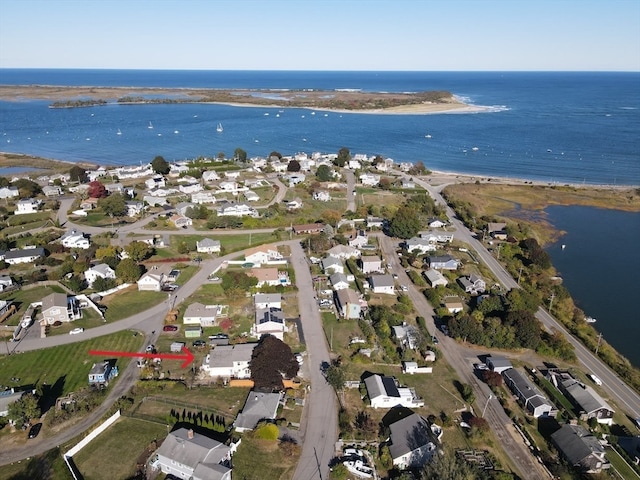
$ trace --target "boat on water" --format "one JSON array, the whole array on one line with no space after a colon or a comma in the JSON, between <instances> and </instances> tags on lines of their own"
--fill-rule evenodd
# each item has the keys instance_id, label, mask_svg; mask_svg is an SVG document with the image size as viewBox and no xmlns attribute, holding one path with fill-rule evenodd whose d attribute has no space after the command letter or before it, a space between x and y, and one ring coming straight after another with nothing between
<instances>
[{"instance_id":1,"label":"boat on water","mask_svg":"<svg viewBox=\"0 0 640 480\"><path fill-rule=\"evenodd\" d=\"M471 150L474 151L478 151L479 149L479 148L474 146Z\"/></svg>"},{"instance_id":2,"label":"boat on water","mask_svg":"<svg viewBox=\"0 0 640 480\"><path fill-rule=\"evenodd\" d=\"M430 139L433 137L429 134L427 134L426 133L425 138Z\"/></svg>"},{"instance_id":3,"label":"boat on water","mask_svg":"<svg viewBox=\"0 0 640 480\"><path fill-rule=\"evenodd\" d=\"M216 130L219 133L223 132L223 127L221 123L218 123Z\"/></svg>"},{"instance_id":4,"label":"boat on water","mask_svg":"<svg viewBox=\"0 0 640 480\"><path fill-rule=\"evenodd\" d=\"M345 461L344 464L348 471L353 474L359 477L364 478L373 478L373 469L364 464L363 460L356 460L354 461Z\"/></svg>"},{"instance_id":5,"label":"boat on water","mask_svg":"<svg viewBox=\"0 0 640 480\"><path fill-rule=\"evenodd\" d=\"M149 129L153 129L154 128L151 121L150 120L148 127Z\"/></svg>"},{"instance_id":6,"label":"boat on water","mask_svg":"<svg viewBox=\"0 0 640 480\"><path fill-rule=\"evenodd\" d=\"M120 129L117 130L117 135L122 135L122 133Z\"/></svg>"},{"instance_id":7,"label":"boat on water","mask_svg":"<svg viewBox=\"0 0 640 480\"><path fill-rule=\"evenodd\" d=\"M585 316L584 320L585 320L586 323L596 323L597 320L594 318L590 316Z\"/></svg>"}]
</instances>

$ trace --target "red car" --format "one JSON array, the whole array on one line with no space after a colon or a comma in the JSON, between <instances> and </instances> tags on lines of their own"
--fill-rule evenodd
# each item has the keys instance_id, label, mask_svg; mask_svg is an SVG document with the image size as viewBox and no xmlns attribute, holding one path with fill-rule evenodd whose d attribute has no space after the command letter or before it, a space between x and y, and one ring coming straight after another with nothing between
<instances>
[{"instance_id":1,"label":"red car","mask_svg":"<svg viewBox=\"0 0 640 480\"><path fill-rule=\"evenodd\" d=\"M166 325L163 327L163 331L166 332L174 332L178 331L178 326L174 325Z\"/></svg>"}]
</instances>

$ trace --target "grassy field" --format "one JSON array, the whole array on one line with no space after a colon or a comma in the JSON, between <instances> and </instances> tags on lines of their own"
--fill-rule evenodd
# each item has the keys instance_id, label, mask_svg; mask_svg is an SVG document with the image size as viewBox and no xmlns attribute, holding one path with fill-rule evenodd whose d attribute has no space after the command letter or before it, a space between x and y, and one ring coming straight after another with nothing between
<instances>
[{"instance_id":1,"label":"grassy field","mask_svg":"<svg viewBox=\"0 0 640 480\"><path fill-rule=\"evenodd\" d=\"M107 307L105 314L105 319L110 322L126 318L146 310L160 303L165 300L167 296L165 292L138 291L137 286L133 285L117 294L105 297L101 303Z\"/></svg>"},{"instance_id":2,"label":"grassy field","mask_svg":"<svg viewBox=\"0 0 640 480\"><path fill-rule=\"evenodd\" d=\"M51 286L39 286L34 288L24 288L11 292L5 293L0 295L0 299L7 301L11 300L16 305L17 309L16 314L8 318L3 324L15 326L19 324L30 303L41 301L42 298L52 293L58 293L62 291L59 287Z\"/></svg>"},{"instance_id":3,"label":"grassy field","mask_svg":"<svg viewBox=\"0 0 640 480\"><path fill-rule=\"evenodd\" d=\"M297 463L298 457L290 457L286 456L283 449L278 448L278 441L274 441L255 439L250 436L244 436L242 442L233 458L233 477L245 480L261 480L265 479L278 480L285 480L292 479Z\"/></svg>"},{"instance_id":4,"label":"grassy field","mask_svg":"<svg viewBox=\"0 0 640 480\"><path fill-rule=\"evenodd\" d=\"M606 457L617 472L621 478L628 480L635 480L640 479L640 475L637 474L626 462L620 455L617 451L612 448L608 448L606 451Z\"/></svg>"},{"instance_id":5,"label":"grassy field","mask_svg":"<svg viewBox=\"0 0 640 480\"><path fill-rule=\"evenodd\" d=\"M159 445L167 434L167 429L165 425L145 421L132 418L121 417L119 420L74 456L75 463L85 480L106 480L131 478L136 472L136 466L138 459L143 453L147 447L152 446L156 440Z\"/></svg>"},{"instance_id":6,"label":"grassy field","mask_svg":"<svg viewBox=\"0 0 640 480\"><path fill-rule=\"evenodd\" d=\"M89 355L88 351L93 349L100 350L135 351L141 347L143 338L139 335L133 335L131 331L122 331L114 334L68 345L9 355L0 356L0 385L9 386L41 385L46 384L58 386L56 394L65 395L87 385L87 376L93 363L101 361L102 358ZM123 358L118 360L117 365L122 371L130 360ZM19 378L14 382L12 378Z\"/></svg>"},{"instance_id":7,"label":"grassy field","mask_svg":"<svg viewBox=\"0 0 640 480\"><path fill-rule=\"evenodd\" d=\"M206 238L216 239L220 241L222 247L227 253L235 251L243 250L251 246L255 246L273 242L277 240L272 233L252 233L254 234L220 235L176 235L170 237L171 245L178 245L183 242L192 247L192 250L195 251L196 241L200 241ZM159 249L158 252L165 251L170 251L170 249ZM173 255L178 256L177 252Z\"/></svg>"},{"instance_id":8,"label":"grassy field","mask_svg":"<svg viewBox=\"0 0 640 480\"><path fill-rule=\"evenodd\" d=\"M29 459L0 467L0 480L73 480L73 477L69 471L62 457L61 451L58 447L40 455L29 458Z\"/></svg>"}]
</instances>

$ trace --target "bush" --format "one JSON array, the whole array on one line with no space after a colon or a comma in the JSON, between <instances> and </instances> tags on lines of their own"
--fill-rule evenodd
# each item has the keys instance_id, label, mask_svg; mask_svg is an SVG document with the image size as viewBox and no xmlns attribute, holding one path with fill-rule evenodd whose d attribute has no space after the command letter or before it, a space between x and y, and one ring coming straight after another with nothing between
<instances>
[{"instance_id":1,"label":"bush","mask_svg":"<svg viewBox=\"0 0 640 480\"><path fill-rule=\"evenodd\" d=\"M266 423L257 428L254 433L254 437L259 439L270 440L274 441L278 439L279 435L279 431L278 427L274 424L270 423Z\"/></svg>"}]
</instances>

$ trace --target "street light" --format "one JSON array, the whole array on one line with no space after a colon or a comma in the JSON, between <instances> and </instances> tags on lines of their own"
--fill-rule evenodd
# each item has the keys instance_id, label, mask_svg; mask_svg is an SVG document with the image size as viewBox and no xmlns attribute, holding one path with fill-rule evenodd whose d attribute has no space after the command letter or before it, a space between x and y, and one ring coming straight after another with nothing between
<instances>
[{"instance_id":1,"label":"street light","mask_svg":"<svg viewBox=\"0 0 640 480\"><path fill-rule=\"evenodd\" d=\"M489 402L493 397L492 394L490 394L486 401L483 411L482 416L483 419Z\"/></svg>"}]
</instances>

